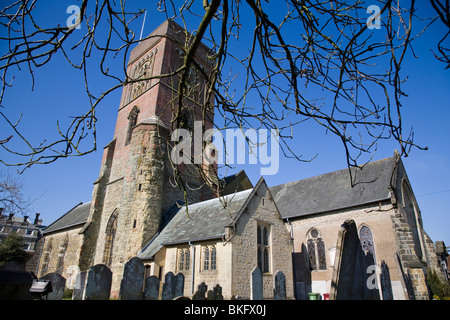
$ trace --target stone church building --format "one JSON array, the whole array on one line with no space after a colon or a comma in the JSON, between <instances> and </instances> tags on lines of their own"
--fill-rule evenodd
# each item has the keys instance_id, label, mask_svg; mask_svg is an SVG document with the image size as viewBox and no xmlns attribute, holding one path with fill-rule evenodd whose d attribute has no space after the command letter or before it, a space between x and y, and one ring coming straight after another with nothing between
<instances>
[{"instance_id":1,"label":"stone church building","mask_svg":"<svg viewBox=\"0 0 450 320\"><path fill-rule=\"evenodd\" d=\"M202 281L210 287L220 284L226 299L239 295L245 299L250 298L250 274L256 266L263 272L264 298L273 299L273 277L280 269L286 276L287 299L307 299L310 292L320 294L322 298L399 299L428 299L429 295L425 277L427 267L438 268L433 242L424 231L420 212L402 162L396 153L390 158L369 163L361 169L342 170L269 188L262 177L253 187L243 171L224 179L226 186L223 197L215 197L195 170L185 170L183 175L192 188L189 195L194 200L187 208L183 204L184 196L180 189L173 187L173 176L166 141L171 132L172 113L170 104L174 94L173 82L168 78L131 83L123 89L113 140L104 148L99 177L95 182L91 202L78 204L45 229L38 277L50 272L58 272L66 278L68 286L73 286L76 274L97 264L107 265L113 273L112 296L118 296L124 264L131 258L137 256L145 263L147 276L156 275L162 280L168 271L185 273L184 296L191 296ZM131 52L127 68L133 79L172 72L179 67L183 57L181 46L185 41L183 29L169 19L155 30L150 38L142 42ZM200 88L186 104L186 113L194 120L200 111L196 104L206 96ZM195 60L207 72L211 68L206 57L210 49L201 45ZM212 128L214 113L211 109L205 128ZM370 293L355 288L372 286Z\"/></svg>"}]
</instances>

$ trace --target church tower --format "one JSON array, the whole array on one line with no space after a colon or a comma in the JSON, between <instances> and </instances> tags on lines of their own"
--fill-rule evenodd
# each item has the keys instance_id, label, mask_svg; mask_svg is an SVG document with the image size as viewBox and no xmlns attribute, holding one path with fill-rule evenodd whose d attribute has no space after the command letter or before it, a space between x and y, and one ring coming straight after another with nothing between
<instances>
[{"instance_id":1,"label":"church tower","mask_svg":"<svg viewBox=\"0 0 450 320\"><path fill-rule=\"evenodd\" d=\"M113 273L113 283L112 292L118 292L124 264L133 257L158 233L163 215L178 201L185 199L182 190L174 186L173 170L169 159L171 148L170 136L172 132L175 106L177 96L178 76L157 78L157 76L172 73L180 67L184 60L185 30L171 20L167 20L153 32L150 36L131 51L126 71L132 81L123 88L113 140L105 147L99 176L94 185L90 215L86 227L82 230L83 240L80 256L80 269L85 270L98 263L107 265ZM201 80L193 79L188 86L196 84L187 97L183 99L183 127L191 129L194 121L202 118L201 104L205 98L205 91ZM192 202L199 201L212 197L210 190L203 182L196 168L189 170L185 165L183 174L190 187L189 194ZM209 50L206 46L200 45L195 58L196 64L206 72L210 69L207 57ZM206 130L213 127L213 111L210 111L207 117L203 117Z\"/></svg>"}]
</instances>

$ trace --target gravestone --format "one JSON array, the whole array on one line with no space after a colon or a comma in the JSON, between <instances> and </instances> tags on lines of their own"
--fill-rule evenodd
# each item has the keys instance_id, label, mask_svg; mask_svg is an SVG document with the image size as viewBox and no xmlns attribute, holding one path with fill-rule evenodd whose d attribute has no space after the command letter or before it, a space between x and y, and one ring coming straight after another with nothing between
<instances>
[{"instance_id":1,"label":"gravestone","mask_svg":"<svg viewBox=\"0 0 450 320\"><path fill-rule=\"evenodd\" d=\"M222 289L222 288L218 283L213 289L215 297L215 300L223 300Z\"/></svg>"},{"instance_id":2,"label":"gravestone","mask_svg":"<svg viewBox=\"0 0 450 320\"><path fill-rule=\"evenodd\" d=\"M278 271L275 276L274 279L274 300L286 300L286 281L284 273L282 271Z\"/></svg>"},{"instance_id":3,"label":"gravestone","mask_svg":"<svg viewBox=\"0 0 450 320\"><path fill-rule=\"evenodd\" d=\"M250 299L253 300L263 300L263 288L262 275L261 270L257 267L255 267L251 273L250 286Z\"/></svg>"},{"instance_id":4,"label":"gravestone","mask_svg":"<svg viewBox=\"0 0 450 320\"><path fill-rule=\"evenodd\" d=\"M87 273L86 271L82 271L76 275L76 278L73 292L72 296L72 300L82 300L86 281L86 277Z\"/></svg>"},{"instance_id":5,"label":"gravestone","mask_svg":"<svg viewBox=\"0 0 450 320\"><path fill-rule=\"evenodd\" d=\"M40 278L39 280L47 280L51 282L52 290L52 292L48 293L47 298L47 300L62 300L62 299L64 292L65 287L66 279L59 274L57 273L49 273Z\"/></svg>"},{"instance_id":6,"label":"gravestone","mask_svg":"<svg viewBox=\"0 0 450 320\"><path fill-rule=\"evenodd\" d=\"M112 278L112 273L106 265L102 264L98 264L90 268L87 277L85 288L84 296L84 300L109 300L111 288Z\"/></svg>"},{"instance_id":7,"label":"gravestone","mask_svg":"<svg viewBox=\"0 0 450 320\"><path fill-rule=\"evenodd\" d=\"M222 289L222 287L218 284L212 289L214 290L209 290L207 291L206 296L207 300L223 300Z\"/></svg>"},{"instance_id":8,"label":"gravestone","mask_svg":"<svg viewBox=\"0 0 450 320\"><path fill-rule=\"evenodd\" d=\"M382 294L383 300L392 300L394 299L393 294L390 275L389 268L385 261L383 260L382 259L381 266L381 271L380 278Z\"/></svg>"},{"instance_id":9,"label":"gravestone","mask_svg":"<svg viewBox=\"0 0 450 320\"><path fill-rule=\"evenodd\" d=\"M142 291L144 283L144 275L145 269L144 265L140 259L136 257L132 257L124 266L123 276L121 281L119 297L120 300L142 300Z\"/></svg>"},{"instance_id":10,"label":"gravestone","mask_svg":"<svg viewBox=\"0 0 450 320\"><path fill-rule=\"evenodd\" d=\"M207 285L203 281L198 287L198 289L193 296L192 300L206 300L206 295L205 297L207 290Z\"/></svg>"},{"instance_id":11,"label":"gravestone","mask_svg":"<svg viewBox=\"0 0 450 320\"><path fill-rule=\"evenodd\" d=\"M162 300L172 300L177 297L182 296L183 296L184 288L184 283L185 279L184 274L180 273L179 273L175 276L172 272L168 272L165 277L165 281L163 285Z\"/></svg>"},{"instance_id":12,"label":"gravestone","mask_svg":"<svg viewBox=\"0 0 450 320\"><path fill-rule=\"evenodd\" d=\"M147 278L145 284L144 296L144 300L158 300L159 294L160 284L160 280L154 275Z\"/></svg>"},{"instance_id":13,"label":"gravestone","mask_svg":"<svg viewBox=\"0 0 450 320\"><path fill-rule=\"evenodd\" d=\"M173 294L174 298L176 297L183 296L184 290L185 277L184 274L180 273L178 273L175 277L175 285Z\"/></svg>"}]
</instances>

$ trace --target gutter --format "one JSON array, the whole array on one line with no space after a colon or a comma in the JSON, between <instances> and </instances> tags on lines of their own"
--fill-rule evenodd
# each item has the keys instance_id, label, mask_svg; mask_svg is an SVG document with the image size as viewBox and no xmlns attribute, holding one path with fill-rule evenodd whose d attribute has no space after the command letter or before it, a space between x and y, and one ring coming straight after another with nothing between
<instances>
[{"instance_id":1,"label":"gutter","mask_svg":"<svg viewBox=\"0 0 450 320\"><path fill-rule=\"evenodd\" d=\"M191 241L189 241L188 244L192 247L193 251L193 257L191 267L192 272L191 285L191 296L194 295L194 285L195 267L195 247L192 243L191 245Z\"/></svg>"}]
</instances>

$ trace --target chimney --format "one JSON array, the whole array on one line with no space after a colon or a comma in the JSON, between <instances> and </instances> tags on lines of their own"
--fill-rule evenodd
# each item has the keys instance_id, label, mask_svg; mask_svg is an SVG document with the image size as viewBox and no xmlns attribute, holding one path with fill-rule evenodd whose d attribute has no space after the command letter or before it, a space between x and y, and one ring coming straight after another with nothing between
<instances>
[{"instance_id":1,"label":"chimney","mask_svg":"<svg viewBox=\"0 0 450 320\"><path fill-rule=\"evenodd\" d=\"M0 215L3 215L4 208L0 208Z\"/></svg>"},{"instance_id":2,"label":"chimney","mask_svg":"<svg viewBox=\"0 0 450 320\"><path fill-rule=\"evenodd\" d=\"M39 219L40 213L36 213L35 220L34 218L34 223L32 224L37 225L38 225L39 221Z\"/></svg>"},{"instance_id":3,"label":"chimney","mask_svg":"<svg viewBox=\"0 0 450 320\"><path fill-rule=\"evenodd\" d=\"M24 216L23 222L26 223L28 218L28 216Z\"/></svg>"},{"instance_id":4,"label":"chimney","mask_svg":"<svg viewBox=\"0 0 450 320\"><path fill-rule=\"evenodd\" d=\"M10 213L8 219L8 220L12 220L12 219L14 215L15 214Z\"/></svg>"}]
</instances>

